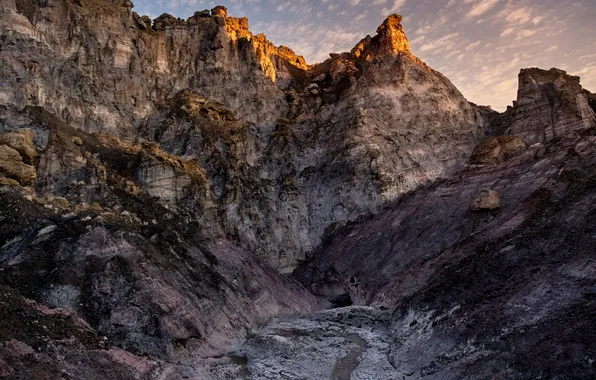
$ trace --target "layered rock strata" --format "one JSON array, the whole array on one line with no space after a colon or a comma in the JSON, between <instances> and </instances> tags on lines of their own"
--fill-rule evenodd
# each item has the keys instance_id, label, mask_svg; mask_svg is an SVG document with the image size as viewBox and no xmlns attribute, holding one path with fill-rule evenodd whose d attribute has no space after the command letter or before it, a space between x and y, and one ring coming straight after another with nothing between
<instances>
[{"instance_id":1,"label":"layered rock strata","mask_svg":"<svg viewBox=\"0 0 596 380\"><path fill-rule=\"evenodd\" d=\"M176 201L187 205L188 209L203 209L209 201L204 174L197 163L169 155L154 144L131 145L105 135L91 135L68 126L39 108L27 108L17 119L36 132L36 149L41 152L36 189L3 187L0 192L3 205L0 216L2 284L18 290L25 297L84 319L86 328L107 336L106 344L115 345L134 354L169 360L190 354L204 356L221 353L232 348L251 330L276 315L310 311L316 304L315 299L297 284L280 276L248 252L230 241L208 225L200 224L190 218L191 213L178 212L169 206ZM160 192L156 194L151 169L158 173L168 173L174 181L166 183L161 176ZM54 197L46 189L53 189L64 197Z\"/></svg>"},{"instance_id":2,"label":"layered rock strata","mask_svg":"<svg viewBox=\"0 0 596 380\"><path fill-rule=\"evenodd\" d=\"M247 19L229 17L224 7L197 13L186 21L164 14L150 23L130 10L130 3L101 0L78 2L21 0L2 3L2 78L1 103L20 108L29 105L45 107L68 125L89 132L103 132L133 144L154 140L170 154L196 160L205 170L210 201L207 209L188 209L180 194L189 183L188 178L178 178L170 170L162 171L147 162L136 179L151 187L150 193L169 205L195 214L196 221L211 216L221 231L282 272L289 272L321 242L326 232L377 209L384 203L418 186L449 175L465 164L482 135L484 120L447 79L413 56L398 15L392 15L381 25L375 37L367 37L350 52L335 55L321 64L310 66L286 47L275 47L263 36L250 33ZM207 103L217 108L201 115L192 110ZM57 186L45 188L57 196L65 196ZM42 159L41 166L53 165Z\"/></svg>"},{"instance_id":3,"label":"layered rock strata","mask_svg":"<svg viewBox=\"0 0 596 380\"><path fill-rule=\"evenodd\" d=\"M580 78L568 75L565 71L557 69L545 70L532 68L522 70L519 75L519 87L517 100L509 111L512 115L508 132L512 134L523 135L529 144L549 142L554 139L566 138L596 127L596 115L590 106L589 99L580 84Z\"/></svg>"}]
</instances>

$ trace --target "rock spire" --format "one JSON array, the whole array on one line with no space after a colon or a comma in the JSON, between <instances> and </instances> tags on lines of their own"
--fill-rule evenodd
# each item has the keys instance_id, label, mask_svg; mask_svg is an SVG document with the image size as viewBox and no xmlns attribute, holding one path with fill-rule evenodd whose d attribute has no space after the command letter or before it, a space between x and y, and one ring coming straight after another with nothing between
<instances>
[{"instance_id":1,"label":"rock spire","mask_svg":"<svg viewBox=\"0 0 596 380\"><path fill-rule=\"evenodd\" d=\"M374 57L391 56L395 56L400 53L412 53L409 41L401 24L402 15L392 14L386 18L384 22L377 28L377 35L374 37L367 36L362 40L353 48L351 53L358 58L370 59Z\"/></svg>"},{"instance_id":2,"label":"rock spire","mask_svg":"<svg viewBox=\"0 0 596 380\"><path fill-rule=\"evenodd\" d=\"M402 19L401 15L392 14L378 27L377 31L378 44L378 54L389 54L394 55L400 52L404 52L411 53L411 48L408 39L405 34L403 27L401 24Z\"/></svg>"}]
</instances>

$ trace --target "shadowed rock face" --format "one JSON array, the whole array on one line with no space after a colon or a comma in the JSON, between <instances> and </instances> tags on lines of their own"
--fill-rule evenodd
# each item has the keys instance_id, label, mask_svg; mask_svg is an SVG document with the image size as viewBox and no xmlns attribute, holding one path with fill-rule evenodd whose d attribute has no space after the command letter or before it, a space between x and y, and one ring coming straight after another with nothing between
<instances>
[{"instance_id":1,"label":"shadowed rock face","mask_svg":"<svg viewBox=\"0 0 596 380\"><path fill-rule=\"evenodd\" d=\"M331 296L349 293L355 304L375 306L391 310L389 349L385 357L395 368L391 378L444 379L504 377L518 379L534 377L589 378L596 374L593 360L582 360L578 357L594 357L596 352L590 342L595 336L588 322L596 309L594 300L596 235L593 220L596 210L596 139L592 136L572 144L549 148L550 153L538 148L504 164L466 170L458 177L409 194L376 215L362 220L336 235L316 252L313 261L298 269L294 274L315 293ZM501 209L471 212L469 207L480 191L487 188L498 190L501 195ZM378 322L379 316L371 313L369 322L350 324L364 338L368 328ZM551 350L557 351L557 360L549 359ZM344 320L349 320L350 311L346 310Z\"/></svg>"},{"instance_id":2,"label":"shadowed rock face","mask_svg":"<svg viewBox=\"0 0 596 380\"><path fill-rule=\"evenodd\" d=\"M264 36L250 33L247 19L228 17L225 6L199 12L185 21L165 14L152 21L131 11L131 2L99 0L65 1L6 0L0 4L0 118L0 320L9 322L0 325L0 375L8 378L163 379L328 379L590 378L594 376L593 320L594 184L596 151L590 93L581 89L578 79L558 70L522 70L518 102L503 114L468 103L452 84L413 55L397 14L387 18L374 37L367 36L350 52L335 54L321 64L309 65L289 48L273 46ZM314 309L355 305L309 315Z\"/></svg>"},{"instance_id":3,"label":"shadowed rock face","mask_svg":"<svg viewBox=\"0 0 596 380\"><path fill-rule=\"evenodd\" d=\"M176 178L189 181L173 201L185 202L189 208L202 209L208 198L198 198L205 185L204 175L193 163L169 155L150 144L130 145L102 135L90 135L60 122L40 109L29 109L18 117L39 135L48 134L37 148L42 152L37 188L1 187L0 192L3 207L0 212L0 239L3 243L0 259L3 274L0 283L18 290L22 296L84 319L84 327L93 335L105 334L107 347L115 345L137 355L146 355L165 360L193 355L207 356L227 351L236 346L248 331L276 315L308 312L316 305L315 299L296 283L280 276L271 268L261 265L258 259L206 225L190 222L186 215L169 209L169 183L160 183L158 195L156 184L139 178L147 175L147 162ZM43 190L47 188L61 189L63 197L58 198ZM19 331L8 331L5 338L21 340ZM49 331L50 336L63 333L59 331Z\"/></svg>"},{"instance_id":4,"label":"shadowed rock face","mask_svg":"<svg viewBox=\"0 0 596 380\"><path fill-rule=\"evenodd\" d=\"M591 108L596 112L596 94L593 94L586 90L584 90L584 92L589 102Z\"/></svg>"}]
</instances>

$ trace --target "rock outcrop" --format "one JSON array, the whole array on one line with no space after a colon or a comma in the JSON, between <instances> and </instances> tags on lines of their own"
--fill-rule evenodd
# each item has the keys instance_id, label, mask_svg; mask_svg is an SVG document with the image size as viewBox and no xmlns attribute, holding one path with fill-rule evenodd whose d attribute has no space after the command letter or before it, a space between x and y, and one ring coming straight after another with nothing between
<instances>
[{"instance_id":1,"label":"rock outcrop","mask_svg":"<svg viewBox=\"0 0 596 380\"><path fill-rule=\"evenodd\" d=\"M386 55L396 55L400 53L411 53L411 48L407 37L401 24L402 19L402 15L390 15L377 29L377 35L373 37L368 36L357 44L354 48L351 53L358 58L363 58L369 60L375 57L382 57Z\"/></svg>"},{"instance_id":2,"label":"rock outcrop","mask_svg":"<svg viewBox=\"0 0 596 380\"><path fill-rule=\"evenodd\" d=\"M36 176L36 172L35 167L24 163L22 158L18 151L7 145L0 145L0 177L2 181L2 184L14 184L18 185L29 186L35 182Z\"/></svg>"},{"instance_id":3,"label":"rock outcrop","mask_svg":"<svg viewBox=\"0 0 596 380\"><path fill-rule=\"evenodd\" d=\"M476 147L470 160L471 164L499 164L519 155L525 151L527 147L523 137L510 135L503 135L505 136L491 137Z\"/></svg>"},{"instance_id":4,"label":"rock outcrop","mask_svg":"<svg viewBox=\"0 0 596 380\"><path fill-rule=\"evenodd\" d=\"M528 144L543 143L559 138L566 138L596 127L596 115L590 105L586 94L580 84L580 78L571 76L562 70L552 69L547 71L535 68L521 70L519 77L519 85L518 96L512 111L513 116L508 133L524 136Z\"/></svg>"},{"instance_id":5,"label":"rock outcrop","mask_svg":"<svg viewBox=\"0 0 596 380\"><path fill-rule=\"evenodd\" d=\"M495 191L491 190L481 190L478 194L470 206L470 210L475 211L493 211L501 208L501 198L499 193Z\"/></svg>"},{"instance_id":6,"label":"rock outcrop","mask_svg":"<svg viewBox=\"0 0 596 380\"><path fill-rule=\"evenodd\" d=\"M29 129L23 128L16 131L4 133L0 134L0 145L5 145L17 151L20 155L25 164L34 165L38 157L38 153L33 143L34 132Z\"/></svg>"}]
</instances>

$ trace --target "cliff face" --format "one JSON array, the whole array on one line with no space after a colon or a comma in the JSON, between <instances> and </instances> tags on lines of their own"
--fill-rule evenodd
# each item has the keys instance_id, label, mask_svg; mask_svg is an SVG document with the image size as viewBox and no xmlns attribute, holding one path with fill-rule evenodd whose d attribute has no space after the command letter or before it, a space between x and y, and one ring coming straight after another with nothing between
<instances>
[{"instance_id":1,"label":"cliff face","mask_svg":"<svg viewBox=\"0 0 596 380\"><path fill-rule=\"evenodd\" d=\"M333 238L315 254L315 260L298 271L297 275L316 292L336 296L347 292L358 307L340 309L271 324L258 338L250 339L245 345L250 369L266 368L272 373L291 372L295 377L330 378L347 370L352 379L367 379L372 372L378 378L451 379L474 378L590 378L596 375L592 361L581 361L578 357L596 355L592 342L596 337L589 325L596 308L594 285L596 270L593 253L596 246L593 220L596 210L595 137L591 136L574 143L546 149L536 147L519 157L503 164L469 168L459 176L406 196L380 213L348 227ZM473 211L472 205L479 193L488 189L500 194L500 208ZM291 343L284 342L290 354L276 362L274 353L281 345L276 338L289 335ZM350 366L344 357L360 357L358 363ZM345 352L331 349L339 341ZM558 352L556 361L548 352Z\"/></svg>"},{"instance_id":2,"label":"cliff face","mask_svg":"<svg viewBox=\"0 0 596 380\"><path fill-rule=\"evenodd\" d=\"M512 117L509 129L510 134L523 134L529 144L548 142L557 138L565 138L589 129L596 127L596 116L589 102L589 98L580 85L580 78L571 76L564 71L556 69L544 70L533 68L522 70L519 75L519 84L518 97L513 109L509 111Z\"/></svg>"},{"instance_id":3,"label":"cliff face","mask_svg":"<svg viewBox=\"0 0 596 380\"><path fill-rule=\"evenodd\" d=\"M131 12L130 3L100 0L81 2L13 0L2 3L2 89L0 95L2 103L20 108L29 105L44 107L75 128L114 135L127 141L155 141L171 154L197 160L206 172L209 185L207 209L195 209L194 219L209 221L274 267L288 273L320 243L325 232L378 208L384 202L439 177L448 176L464 164L483 133L483 120L449 81L413 56L400 22L401 16L390 16L379 28L376 36L363 39L350 53L337 54L319 65L311 66L286 47L275 47L263 36L250 33L247 19L228 17L224 7L197 13L186 21L164 14L152 22ZM170 182L171 174L148 167L135 178L151 185L150 194L160 197L164 203L187 210L179 195L187 181ZM181 108L208 101L233 116L194 115ZM175 100L189 94L187 103ZM57 197L66 195L52 187Z\"/></svg>"},{"instance_id":4,"label":"cliff face","mask_svg":"<svg viewBox=\"0 0 596 380\"><path fill-rule=\"evenodd\" d=\"M23 297L32 298L67 315L78 315L111 339L112 343L136 353L163 359L179 358L189 354L206 356L223 352L234 346L248 331L276 315L308 312L316 305L315 299L297 284L280 276L272 269L261 264L256 257L229 240L208 225L193 222L189 213L178 212L169 206L177 201L191 209L204 209L209 200L205 173L196 162L169 155L154 143L128 144L106 134L91 135L71 127L41 108L29 107L21 112L4 112L0 120L4 128L19 128L35 138L28 140L19 154L13 139L0 138L20 159L28 157L27 152L33 152L37 169L37 188L17 186L2 187L0 193L2 200L0 238L4 242L0 259L3 270L2 284L21 290ZM4 333L3 339L20 339L13 330ZM52 193L62 193L65 197L54 197Z\"/></svg>"},{"instance_id":5,"label":"cliff face","mask_svg":"<svg viewBox=\"0 0 596 380\"><path fill-rule=\"evenodd\" d=\"M338 340L362 360L348 369L354 379L365 379L369 372L384 378L447 379L476 378L590 378L596 375L592 361L577 361L577 356L596 356L591 340L596 338L589 324L596 309L594 300L596 235L593 221L596 211L596 140L593 130L584 131L585 137L577 137L574 130L567 130L559 140L525 149L520 136L491 137L474 155L474 163L454 177L417 190L390 204L383 210L346 227L331 238L314 253L314 259L298 268L293 274L315 293L335 301L346 300L360 306L272 324L256 339L248 340L245 349L254 368L266 362L273 373L289 368L296 376L330 378L347 365L342 355L329 348ZM291 355L280 363L274 360L275 336L286 336L291 333L301 338L291 338ZM493 154L513 142L516 154L509 158ZM560 354L552 361L548 354L554 350ZM312 364L320 357L323 364ZM480 161L482 156L494 159Z\"/></svg>"},{"instance_id":6,"label":"cliff face","mask_svg":"<svg viewBox=\"0 0 596 380\"><path fill-rule=\"evenodd\" d=\"M1 57L4 83L0 97L5 104L13 104L20 108L29 105L46 107L66 122L89 132L104 131L129 139L136 137L136 128L144 118L150 115L176 91L190 87L199 88L202 94L225 101L250 121L261 122L274 120L278 112L286 107L280 87L288 86L292 79L289 71L306 69L305 61L287 49L277 49L262 36L253 36L248 30L248 20L228 17L224 8L215 8L212 15L208 12L198 12L186 21L164 14L152 22L130 11L130 2L100 0L80 2L60 1L9 0L2 3L3 12L0 20L4 45Z\"/></svg>"}]
</instances>

